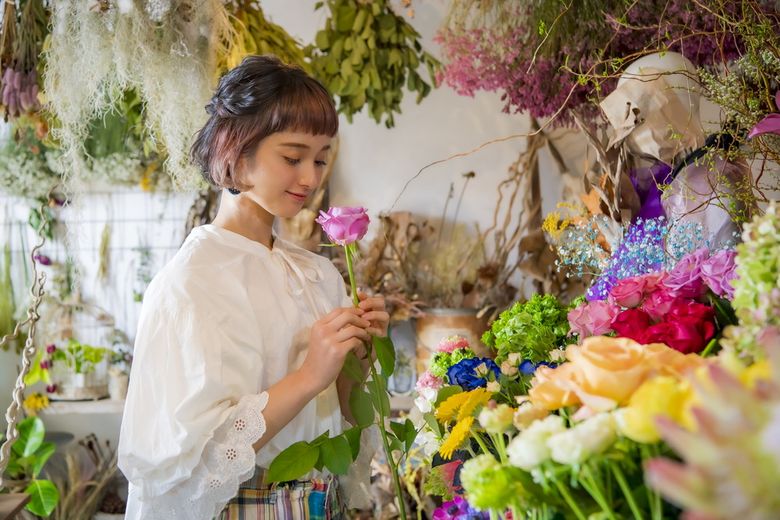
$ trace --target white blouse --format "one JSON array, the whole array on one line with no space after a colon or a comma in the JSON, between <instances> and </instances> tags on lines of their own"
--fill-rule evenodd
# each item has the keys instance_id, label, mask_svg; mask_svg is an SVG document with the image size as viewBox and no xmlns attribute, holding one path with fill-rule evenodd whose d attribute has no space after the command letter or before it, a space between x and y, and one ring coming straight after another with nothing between
<instances>
[{"instance_id":1,"label":"white blouse","mask_svg":"<svg viewBox=\"0 0 780 520\"><path fill-rule=\"evenodd\" d=\"M239 484L253 475L256 465L267 469L276 455L296 441L311 441L328 430L331 435L343 432L344 424L335 383L306 405L299 414L256 454L251 446L266 432L262 412L268 399L266 390L301 365L306 355L311 324L334 308L351 305L343 280L331 261L277 238L272 249L240 235L211 225L195 228L172 260L158 273L146 291L134 351L134 360L118 446L119 467L130 482L126 519L208 520L219 513L228 501L237 494ZM364 473L360 487L367 490L367 465L364 461ZM357 494L353 475L346 494Z\"/></svg>"}]
</instances>

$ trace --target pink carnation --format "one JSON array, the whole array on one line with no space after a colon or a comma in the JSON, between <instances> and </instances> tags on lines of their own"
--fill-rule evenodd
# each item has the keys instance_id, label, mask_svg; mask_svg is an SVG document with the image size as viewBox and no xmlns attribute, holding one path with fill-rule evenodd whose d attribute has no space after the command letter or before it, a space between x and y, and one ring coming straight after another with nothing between
<instances>
[{"instance_id":1,"label":"pink carnation","mask_svg":"<svg viewBox=\"0 0 780 520\"><path fill-rule=\"evenodd\" d=\"M464 337L459 335L453 335L445 338L441 340L437 347L437 352L451 353L457 349L466 348L470 347L468 340Z\"/></svg>"},{"instance_id":2,"label":"pink carnation","mask_svg":"<svg viewBox=\"0 0 780 520\"><path fill-rule=\"evenodd\" d=\"M426 389L438 390L442 387L444 383L443 379L436 376L427 371L418 379L416 385L416 389L419 393L423 389L428 388Z\"/></svg>"}]
</instances>

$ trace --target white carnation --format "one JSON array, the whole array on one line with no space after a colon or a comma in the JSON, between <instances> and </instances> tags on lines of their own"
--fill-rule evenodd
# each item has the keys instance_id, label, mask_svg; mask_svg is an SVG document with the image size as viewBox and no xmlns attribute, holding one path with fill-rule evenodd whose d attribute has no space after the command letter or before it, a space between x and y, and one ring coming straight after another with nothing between
<instances>
[{"instance_id":1,"label":"white carnation","mask_svg":"<svg viewBox=\"0 0 780 520\"><path fill-rule=\"evenodd\" d=\"M552 459L560 464L571 465L583 462L592 456L601 453L614 443L616 436L616 426L614 416L609 413L602 413L593 416L572 428L550 436L547 440L547 446L550 451Z\"/></svg>"},{"instance_id":2,"label":"white carnation","mask_svg":"<svg viewBox=\"0 0 780 520\"><path fill-rule=\"evenodd\" d=\"M511 441L507 448L507 453L511 464L526 470L531 470L550 458L550 450L547 445L547 440L552 436L566 430L563 419L556 415L551 415L541 420L536 421Z\"/></svg>"}]
</instances>

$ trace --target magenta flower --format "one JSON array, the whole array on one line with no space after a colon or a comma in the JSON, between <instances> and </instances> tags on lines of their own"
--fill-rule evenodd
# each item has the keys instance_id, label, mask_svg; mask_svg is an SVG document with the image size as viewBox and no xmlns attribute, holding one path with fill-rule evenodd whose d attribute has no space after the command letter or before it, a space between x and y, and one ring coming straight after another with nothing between
<instances>
[{"instance_id":1,"label":"magenta flower","mask_svg":"<svg viewBox=\"0 0 780 520\"><path fill-rule=\"evenodd\" d=\"M770 133L780 135L780 113L773 113L766 116L752 128L748 135L748 138L752 138L764 134ZM775 98L776 105L780 110L780 91L777 91Z\"/></svg>"},{"instance_id":2,"label":"magenta flower","mask_svg":"<svg viewBox=\"0 0 780 520\"><path fill-rule=\"evenodd\" d=\"M320 216L315 220L321 226L332 242L342 246L346 246L360 240L366 234L370 221L365 209L360 207L332 207L326 212L320 211Z\"/></svg>"},{"instance_id":3,"label":"magenta flower","mask_svg":"<svg viewBox=\"0 0 780 520\"><path fill-rule=\"evenodd\" d=\"M50 385L49 384L46 388L47 393L55 393L57 390L57 386L54 384Z\"/></svg>"},{"instance_id":4,"label":"magenta flower","mask_svg":"<svg viewBox=\"0 0 780 520\"><path fill-rule=\"evenodd\" d=\"M40 264L44 266L50 266L52 263L51 259L48 256L40 254L38 254L34 256L34 260Z\"/></svg>"},{"instance_id":5,"label":"magenta flower","mask_svg":"<svg viewBox=\"0 0 780 520\"><path fill-rule=\"evenodd\" d=\"M54 344L49 344L46 348L46 352L49 354L51 354L55 352L56 350L56 345Z\"/></svg>"}]
</instances>

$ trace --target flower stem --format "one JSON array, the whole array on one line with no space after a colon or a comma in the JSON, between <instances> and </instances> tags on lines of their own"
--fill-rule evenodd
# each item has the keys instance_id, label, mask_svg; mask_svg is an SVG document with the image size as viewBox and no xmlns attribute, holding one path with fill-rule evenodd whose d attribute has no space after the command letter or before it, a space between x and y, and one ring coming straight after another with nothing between
<instances>
[{"instance_id":1,"label":"flower stem","mask_svg":"<svg viewBox=\"0 0 780 520\"><path fill-rule=\"evenodd\" d=\"M389 416L390 410L384 410L383 401L379 398L379 416L378 425L388 465L390 466L390 470L398 502L399 513L401 520L407 520L406 513L397 465L394 459L388 438L385 423L385 418ZM354 272L354 264L353 259L355 252L355 243L344 245L353 302L356 308L359 304L359 300ZM378 397L382 389L377 382L380 376L377 372L374 363L370 362L369 365L372 382L376 391L375 393ZM369 351L369 359L373 358ZM366 346L370 349L370 344Z\"/></svg>"},{"instance_id":2,"label":"flower stem","mask_svg":"<svg viewBox=\"0 0 780 520\"><path fill-rule=\"evenodd\" d=\"M701 357L707 357L712 351L717 343L717 339L713 338L707 345L703 351L700 353Z\"/></svg>"},{"instance_id":3,"label":"flower stem","mask_svg":"<svg viewBox=\"0 0 780 520\"><path fill-rule=\"evenodd\" d=\"M586 517L583 513L579 508L571 495L566 487L561 484L558 478L552 478L558 490L566 502L569 507L576 516L578 520L586 520Z\"/></svg>"},{"instance_id":4,"label":"flower stem","mask_svg":"<svg viewBox=\"0 0 780 520\"><path fill-rule=\"evenodd\" d=\"M621 489L636 520L642 520L643 518L642 514L635 500L632 492L621 469L618 464L612 464L611 467L614 475L618 484Z\"/></svg>"},{"instance_id":5,"label":"flower stem","mask_svg":"<svg viewBox=\"0 0 780 520\"><path fill-rule=\"evenodd\" d=\"M583 480L581 482L588 492L607 516L609 518L614 520L615 517L602 491L602 487L593 473L590 466L586 465L583 468L583 475L587 481Z\"/></svg>"},{"instance_id":6,"label":"flower stem","mask_svg":"<svg viewBox=\"0 0 780 520\"><path fill-rule=\"evenodd\" d=\"M354 261L353 259L355 251L355 243L344 245L347 264L352 296L353 303L357 308L359 304L359 300L354 272Z\"/></svg>"}]
</instances>

